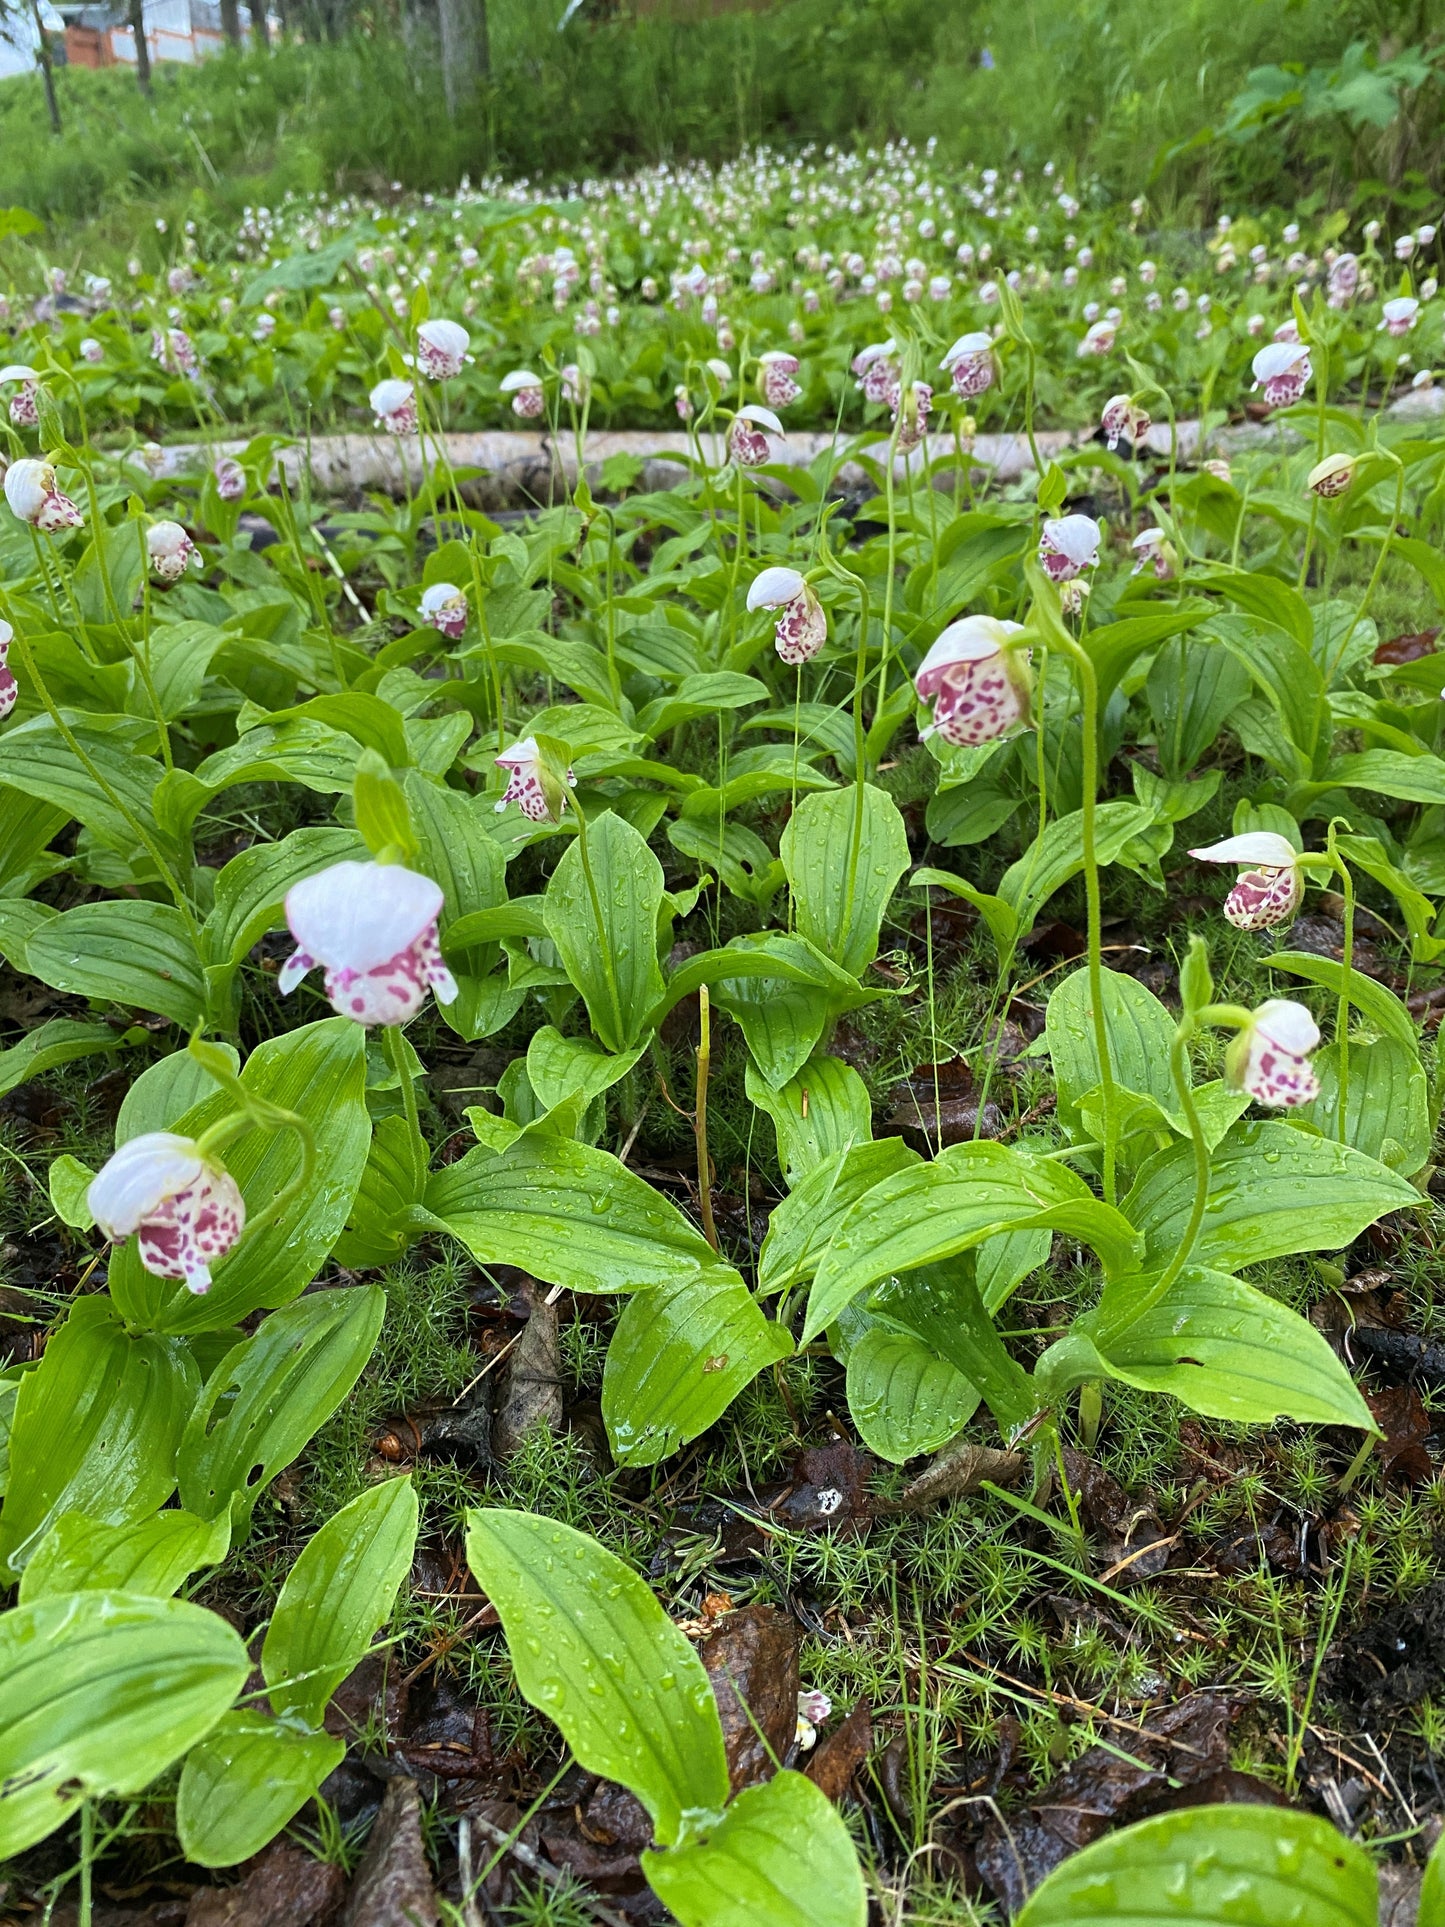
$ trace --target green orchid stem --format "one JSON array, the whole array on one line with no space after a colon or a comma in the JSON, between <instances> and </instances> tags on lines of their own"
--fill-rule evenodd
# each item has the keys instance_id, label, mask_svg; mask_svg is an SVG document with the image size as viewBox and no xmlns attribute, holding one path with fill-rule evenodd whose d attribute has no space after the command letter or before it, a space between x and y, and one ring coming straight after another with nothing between
<instances>
[{"instance_id":1,"label":"green orchid stem","mask_svg":"<svg viewBox=\"0 0 1445 1927\"><path fill-rule=\"evenodd\" d=\"M1086 1452L1092 1453L1096 1445L1102 1418L1102 1385L1100 1380L1091 1380L1080 1385L1078 1395L1078 1416L1081 1444Z\"/></svg>"},{"instance_id":2,"label":"green orchid stem","mask_svg":"<svg viewBox=\"0 0 1445 1927\"><path fill-rule=\"evenodd\" d=\"M95 1856L95 1816L94 1803L89 1797L81 1802L80 1819L79 1887L77 1913L77 1927L92 1927L92 1869Z\"/></svg>"},{"instance_id":3,"label":"green orchid stem","mask_svg":"<svg viewBox=\"0 0 1445 1927\"><path fill-rule=\"evenodd\" d=\"M1355 895L1352 874L1338 852L1336 834L1341 819L1333 819L1328 827L1326 848L1340 879L1344 904L1341 991L1337 1001L1335 1037L1339 1057L1336 1126L1338 1140L1342 1145L1348 1143L1349 1047L1349 987L1352 980L1355 914Z\"/></svg>"},{"instance_id":4,"label":"green orchid stem","mask_svg":"<svg viewBox=\"0 0 1445 1927\"><path fill-rule=\"evenodd\" d=\"M482 583L478 537L474 536L468 546L478 629L483 645L490 675L495 713L498 755L502 754L506 748L503 689L501 672L487 618L484 588Z\"/></svg>"},{"instance_id":5,"label":"green orchid stem","mask_svg":"<svg viewBox=\"0 0 1445 1927\"><path fill-rule=\"evenodd\" d=\"M866 740L863 719L863 700L867 671L868 636L871 625L871 600L867 586L863 579L842 566L826 546L821 552L821 560L836 578L847 583L857 591L860 607L853 696L853 723L855 762L855 808L850 848L842 929L851 929L864 825Z\"/></svg>"},{"instance_id":6,"label":"green orchid stem","mask_svg":"<svg viewBox=\"0 0 1445 1927\"><path fill-rule=\"evenodd\" d=\"M1103 1096L1104 1142L1103 1182L1106 1202L1116 1202L1117 1135L1114 1124L1117 1103L1102 985L1102 911L1096 836L1098 772L1098 682L1092 659L1060 621L1051 626L1055 645L1063 647L1076 668L1082 696L1082 768L1081 833L1087 904L1087 956L1093 1028Z\"/></svg>"},{"instance_id":7,"label":"green orchid stem","mask_svg":"<svg viewBox=\"0 0 1445 1927\"><path fill-rule=\"evenodd\" d=\"M151 589L149 555L145 525L137 518L135 525L138 540L142 590L141 638L131 644L131 651L155 717L163 761L168 772L174 769L168 726L153 679L150 658L151 634ZM95 540L98 553L101 541L98 535Z\"/></svg>"},{"instance_id":8,"label":"green orchid stem","mask_svg":"<svg viewBox=\"0 0 1445 1927\"><path fill-rule=\"evenodd\" d=\"M58 708L38 667L21 623L12 619L13 641L18 650L26 681L35 691L60 736L97 788L131 830L139 845L146 850L193 935L198 937L199 927L192 907L179 879L152 836L82 747Z\"/></svg>"},{"instance_id":9,"label":"green orchid stem","mask_svg":"<svg viewBox=\"0 0 1445 1927\"><path fill-rule=\"evenodd\" d=\"M415 1088L400 1025L383 1026L383 1048L387 1061L398 1077L404 1113L406 1119L413 1161L414 1183L419 1187L429 1159L429 1149L421 1133Z\"/></svg>"},{"instance_id":10,"label":"green orchid stem","mask_svg":"<svg viewBox=\"0 0 1445 1927\"><path fill-rule=\"evenodd\" d=\"M1390 524L1380 548L1364 597L1356 610L1338 650L1328 668L1326 679L1327 686L1331 683L1345 657L1356 629L1367 614L1372 602L1386 561L1393 543L1403 507L1403 494L1405 475L1403 464L1396 458L1397 476L1395 502Z\"/></svg>"},{"instance_id":11,"label":"green orchid stem","mask_svg":"<svg viewBox=\"0 0 1445 1927\"><path fill-rule=\"evenodd\" d=\"M1095 1341L1101 1352L1127 1328L1134 1325L1168 1294L1191 1258L1207 1209L1211 1163L1209 1149L1194 1100L1189 1046L1198 1025L1208 1014L1203 1012L1196 1016L1185 1015L1177 1028L1171 1045L1170 1064L1177 1097L1188 1127L1194 1162L1194 1192L1189 1220L1172 1259L1147 1293L1131 1303L1126 1320L1100 1330Z\"/></svg>"}]
</instances>

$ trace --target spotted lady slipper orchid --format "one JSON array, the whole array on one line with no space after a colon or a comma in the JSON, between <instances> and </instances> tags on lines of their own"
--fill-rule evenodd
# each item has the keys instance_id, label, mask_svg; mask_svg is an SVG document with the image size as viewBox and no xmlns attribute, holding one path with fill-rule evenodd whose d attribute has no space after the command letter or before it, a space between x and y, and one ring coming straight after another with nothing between
<instances>
[{"instance_id":1,"label":"spotted lady slipper orchid","mask_svg":"<svg viewBox=\"0 0 1445 1927\"><path fill-rule=\"evenodd\" d=\"M182 1280L192 1293L203 1296L211 1287L211 1266L229 1251L242 1234L247 1212L237 1183L221 1164L204 1155L196 1140L167 1132L150 1132L131 1138L116 1151L89 1185L86 1202L97 1227L117 1245L136 1235L140 1262L153 1276Z\"/></svg>"},{"instance_id":2,"label":"spotted lady slipper orchid","mask_svg":"<svg viewBox=\"0 0 1445 1927\"><path fill-rule=\"evenodd\" d=\"M387 378L375 385L370 392L369 402L378 426L394 436L416 433L418 426L418 413L413 383L395 378Z\"/></svg>"},{"instance_id":3,"label":"spotted lady slipper orchid","mask_svg":"<svg viewBox=\"0 0 1445 1927\"><path fill-rule=\"evenodd\" d=\"M910 396L906 398L900 386L892 399L892 419L898 430L896 447L899 453L908 454L920 446L926 436L928 419L932 407L933 391L930 385L921 381L914 381L910 386Z\"/></svg>"},{"instance_id":4,"label":"spotted lady slipper orchid","mask_svg":"<svg viewBox=\"0 0 1445 1927\"><path fill-rule=\"evenodd\" d=\"M221 500L229 503L243 499L247 486L245 471L239 462L233 457L223 456L217 461L214 473L217 493Z\"/></svg>"},{"instance_id":5,"label":"spotted lady slipper orchid","mask_svg":"<svg viewBox=\"0 0 1445 1927\"><path fill-rule=\"evenodd\" d=\"M770 350L759 356L758 387L763 400L773 410L788 407L799 399L802 389L795 379L800 365L797 357L788 351Z\"/></svg>"},{"instance_id":6,"label":"spotted lady slipper orchid","mask_svg":"<svg viewBox=\"0 0 1445 1927\"><path fill-rule=\"evenodd\" d=\"M188 334L182 329L173 327L168 329L155 329L152 335L152 358L167 372L177 376L188 376L194 373L199 365L196 350Z\"/></svg>"},{"instance_id":7,"label":"spotted lady slipper orchid","mask_svg":"<svg viewBox=\"0 0 1445 1927\"><path fill-rule=\"evenodd\" d=\"M1031 689L1026 649L1013 645L1011 639L1023 633L1021 624L976 614L956 620L943 630L925 656L913 680L920 700L934 705L932 721L921 733L925 739L934 734L952 747L968 747L997 739L1027 718Z\"/></svg>"},{"instance_id":8,"label":"spotted lady slipper orchid","mask_svg":"<svg viewBox=\"0 0 1445 1927\"><path fill-rule=\"evenodd\" d=\"M1131 546L1136 559L1131 574L1137 574L1150 567L1156 579L1162 581L1174 579L1177 569L1177 555L1163 530L1155 525L1142 530L1132 541Z\"/></svg>"},{"instance_id":9,"label":"spotted lady slipper orchid","mask_svg":"<svg viewBox=\"0 0 1445 1927\"><path fill-rule=\"evenodd\" d=\"M1289 406L1300 400L1313 373L1308 347L1297 341L1277 341L1264 346L1253 358L1254 388L1262 388L1265 401L1272 408Z\"/></svg>"},{"instance_id":10,"label":"spotted lady slipper orchid","mask_svg":"<svg viewBox=\"0 0 1445 1927\"><path fill-rule=\"evenodd\" d=\"M754 404L749 404L739 409L728 427L726 441L728 457L740 468L761 467L769 458L768 432L783 438L785 430L773 410Z\"/></svg>"},{"instance_id":11,"label":"spotted lady slipper orchid","mask_svg":"<svg viewBox=\"0 0 1445 1927\"><path fill-rule=\"evenodd\" d=\"M1386 331L1391 337L1402 337L1412 331L1416 325L1420 303L1416 298L1408 296L1391 298L1383 304L1381 321L1377 331Z\"/></svg>"},{"instance_id":12,"label":"spotted lady slipper orchid","mask_svg":"<svg viewBox=\"0 0 1445 1927\"><path fill-rule=\"evenodd\" d=\"M419 372L428 379L440 381L452 378L460 374L469 357L470 334L458 323L443 318L424 321L418 328L415 364Z\"/></svg>"},{"instance_id":13,"label":"spotted lady slipper orchid","mask_svg":"<svg viewBox=\"0 0 1445 1927\"><path fill-rule=\"evenodd\" d=\"M949 347L939 366L949 373L954 394L960 399L970 400L982 395L995 383L996 371L992 337L985 331L976 331L961 336Z\"/></svg>"},{"instance_id":14,"label":"spotted lady slipper orchid","mask_svg":"<svg viewBox=\"0 0 1445 1927\"><path fill-rule=\"evenodd\" d=\"M810 1751L816 1741L818 1728L832 1715L832 1702L827 1694L819 1690L810 1690L797 1693L797 1716L794 1741L801 1751Z\"/></svg>"},{"instance_id":15,"label":"spotted lady slipper orchid","mask_svg":"<svg viewBox=\"0 0 1445 1927\"><path fill-rule=\"evenodd\" d=\"M1099 525L1093 518L1082 514L1072 514L1043 523L1039 544L1039 560L1050 580L1056 584L1065 583L1098 566L1100 535Z\"/></svg>"},{"instance_id":16,"label":"spotted lady slipper orchid","mask_svg":"<svg viewBox=\"0 0 1445 1927\"><path fill-rule=\"evenodd\" d=\"M0 385L19 384L15 393L11 395L9 403L9 418L13 426L20 428L36 428L40 422L38 404L40 376L38 371L28 365L15 363L0 369Z\"/></svg>"},{"instance_id":17,"label":"spotted lady slipper orchid","mask_svg":"<svg viewBox=\"0 0 1445 1927\"><path fill-rule=\"evenodd\" d=\"M1292 920L1298 911L1304 892L1304 877L1297 853L1290 841L1276 832L1258 831L1232 836L1217 844L1189 851L1196 860L1241 865L1241 872L1224 903L1224 916L1234 927L1245 930L1266 929Z\"/></svg>"},{"instance_id":18,"label":"spotted lady slipper orchid","mask_svg":"<svg viewBox=\"0 0 1445 1927\"><path fill-rule=\"evenodd\" d=\"M89 364L98 364L104 360L105 350L103 343L95 337L84 337L79 345L79 353L82 359Z\"/></svg>"},{"instance_id":19,"label":"spotted lady slipper orchid","mask_svg":"<svg viewBox=\"0 0 1445 1927\"><path fill-rule=\"evenodd\" d=\"M1327 301L1330 308L1339 309L1346 307L1354 297L1361 281L1358 258L1352 253L1346 252L1338 255L1329 268L1327 279Z\"/></svg>"},{"instance_id":20,"label":"spotted lady slipper orchid","mask_svg":"<svg viewBox=\"0 0 1445 1927\"><path fill-rule=\"evenodd\" d=\"M747 605L749 612L761 608L781 610L775 624L775 644L780 660L792 666L800 665L815 656L825 644L828 634L826 613L811 587L799 571L784 567L769 567L756 576L748 590Z\"/></svg>"},{"instance_id":21,"label":"spotted lady slipper orchid","mask_svg":"<svg viewBox=\"0 0 1445 1927\"><path fill-rule=\"evenodd\" d=\"M57 486L56 470L52 464L34 458L23 458L10 464L4 476L4 496L13 515L44 533L57 533L81 526L83 521L81 511Z\"/></svg>"},{"instance_id":22,"label":"spotted lady slipper orchid","mask_svg":"<svg viewBox=\"0 0 1445 1927\"><path fill-rule=\"evenodd\" d=\"M527 369L509 371L499 384L502 395L510 395L512 411L520 419L537 419L543 415L545 404L542 377Z\"/></svg>"},{"instance_id":23,"label":"spotted lady slipper orchid","mask_svg":"<svg viewBox=\"0 0 1445 1927\"><path fill-rule=\"evenodd\" d=\"M1320 1094L1319 1080L1309 1060L1320 1041L1320 1032L1306 1007L1289 999L1269 999L1253 1012L1250 1023L1238 1032L1225 1053L1224 1078L1228 1088L1246 1092L1258 1103L1275 1108L1288 1108L1312 1102Z\"/></svg>"},{"instance_id":24,"label":"spotted lady slipper orchid","mask_svg":"<svg viewBox=\"0 0 1445 1927\"><path fill-rule=\"evenodd\" d=\"M1076 347L1076 355L1081 358L1106 356L1113 350L1117 335L1117 322L1107 316L1092 323Z\"/></svg>"},{"instance_id":25,"label":"spotted lady slipper orchid","mask_svg":"<svg viewBox=\"0 0 1445 1927\"><path fill-rule=\"evenodd\" d=\"M151 525L146 532L147 553L150 565L157 577L166 582L177 582L198 557L196 546L181 524L168 520L161 520Z\"/></svg>"},{"instance_id":26,"label":"spotted lady slipper orchid","mask_svg":"<svg viewBox=\"0 0 1445 1927\"><path fill-rule=\"evenodd\" d=\"M679 419L685 422L692 420L694 412L693 404L685 383L678 383L674 389L674 406Z\"/></svg>"},{"instance_id":27,"label":"spotted lady slipper orchid","mask_svg":"<svg viewBox=\"0 0 1445 1927\"><path fill-rule=\"evenodd\" d=\"M280 994L289 994L313 967L323 966L325 994L335 1012L366 1026L404 1024L419 1011L430 987L442 1003L453 1002L459 988L442 960L436 930L444 893L434 881L400 865L342 861L293 886L285 898L286 919L297 946L277 975Z\"/></svg>"},{"instance_id":28,"label":"spotted lady slipper orchid","mask_svg":"<svg viewBox=\"0 0 1445 1927\"><path fill-rule=\"evenodd\" d=\"M507 772L508 782L502 798L495 806L496 813L502 813L509 803L516 803L524 817L533 822L557 821L566 802L565 794L548 795L553 786L545 776L539 747L534 737L527 737L510 746L494 759L497 765ZM575 773L569 768L566 773L566 783L575 788Z\"/></svg>"},{"instance_id":29,"label":"spotted lady slipper orchid","mask_svg":"<svg viewBox=\"0 0 1445 1927\"><path fill-rule=\"evenodd\" d=\"M468 622L469 606L467 595L452 583L437 582L424 589L420 602L421 621L451 640L461 638Z\"/></svg>"},{"instance_id":30,"label":"spotted lady slipper orchid","mask_svg":"<svg viewBox=\"0 0 1445 1927\"><path fill-rule=\"evenodd\" d=\"M886 342L867 345L855 356L851 364L851 371L857 379L857 387L867 401L876 405L889 403L901 379L901 370L895 358L897 350L897 343L890 337Z\"/></svg>"},{"instance_id":31,"label":"spotted lady slipper orchid","mask_svg":"<svg viewBox=\"0 0 1445 1927\"><path fill-rule=\"evenodd\" d=\"M1122 436L1127 436L1133 448L1137 450L1148 434L1152 424L1151 416L1128 395L1116 395L1107 402L1102 413L1101 426L1109 450L1114 450Z\"/></svg>"},{"instance_id":32,"label":"spotted lady slipper orchid","mask_svg":"<svg viewBox=\"0 0 1445 1927\"><path fill-rule=\"evenodd\" d=\"M1306 488L1320 499L1333 499L1345 495L1352 487L1358 460L1358 456L1342 453L1328 455L1312 468L1307 478Z\"/></svg>"},{"instance_id":33,"label":"spotted lady slipper orchid","mask_svg":"<svg viewBox=\"0 0 1445 1927\"><path fill-rule=\"evenodd\" d=\"M7 621L0 619L0 721L4 720L14 708L18 697L18 685L13 672L8 665L9 646L13 638L13 629Z\"/></svg>"},{"instance_id":34,"label":"spotted lady slipper orchid","mask_svg":"<svg viewBox=\"0 0 1445 1927\"><path fill-rule=\"evenodd\" d=\"M559 376L561 398L575 408L586 405L590 391L590 380L577 363L568 363L561 368Z\"/></svg>"},{"instance_id":35,"label":"spotted lady slipper orchid","mask_svg":"<svg viewBox=\"0 0 1445 1927\"><path fill-rule=\"evenodd\" d=\"M1222 458L1211 458L1202 463L1202 472L1227 485L1232 485L1232 470L1228 461Z\"/></svg>"}]
</instances>

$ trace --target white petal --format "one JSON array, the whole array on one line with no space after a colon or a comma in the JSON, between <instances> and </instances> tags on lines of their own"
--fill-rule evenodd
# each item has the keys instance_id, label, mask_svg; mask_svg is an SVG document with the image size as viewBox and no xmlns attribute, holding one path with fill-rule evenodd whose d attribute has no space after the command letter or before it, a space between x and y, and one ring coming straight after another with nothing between
<instances>
[{"instance_id":1,"label":"white petal","mask_svg":"<svg viewBox=\"0 0 1445 1927\"><path fill-rule=\"evenodd\" d=\"M1060 519L1044 522L1043 534L1050 546L1078 567L1087 566L1096 558L1100 539L1099 524L1092 518L1082 514L1071 514Z\"/></svg>"},{"instance_id":2,"label":"white petal","mask_svg":"<svg viewBox=\"0 0 1445 1927\"><path fill-rule=\"evenodd\" d=\"M748 591L747 607L750 612L760 608L774 608L786 605L802 592L805 585L803 575L795 569L775 566L763 570L753 581Z\"/></svg>"},{"instance_id":3,"label":"white petal","mask_svg":"<svg viewBox=\"0 0 1445 1927\"><path fill-rule=\"evenodd\" d=\"M38 371L25 364L12 363L0 368L0 383L12 381L40 381L41 377Z\"/></svg>"},{"instance_id":4,"label":"white petal","mask_svg":"<svg viewBox=\"0 0 1445 1927\"><path fill-rule=\"evenodd\" d=\"M1296 1056L1304 1056L1317 1047L1320 1041L1320 1032L1308 1009L1298 1002L1287 999L1271 999L1259 1006L1254 1013L1254 1028L1279 1048Z\"/></svg>"},{"instance_id":5,"label":"white petal","mask_svg":"<svg viewBox=\"0 0 1445 1927\"><path fill-rule=\"evenodd\" d=\"M529 370L512 370L504 377L499 385L501 393L511 393L528 388L541 388L543 384L542 377Z\"/></svg>"},{"instance_id":6,"label":"white petal","mask_svg":"<svg viewBox=\"0 0 1445 1927\"><path fill-rule=\"evenodd\" d=\"M993 339L987 332L977 331L960 336L948 350L938 366L943 369L949 369L959 360L992 351Z\"/></svg>"},{"instance_id":7,"label":"white petal","mask_svg":"<svg viewBox=\"0 0 1445 1927\"><path fill-rule=\"evenodd\" d=\"M87 1202L96 1224L109 1239L129 1237L165 1199L195 1183L205 1169L193 1139L157 1131L133 1138L115 1152L88 1187Z\"/></svg>"},{"instance_id":8,"label":"white petal","mask_svg":"<svg viewBox=\"0 0 1445 1927\"><path fill-rule=\"evenodd\" d=\"M384 416L397 412L413 398L413 387L411 383L393 378L378 383L371 391L369 399L374 415Z\"/></svg>"},{"instance_id":9,"label":"white petal","mask_svg":"<svg viewBox=\"0 0 1445 1927\"><path fill-rule=\"evenodd\" d=\"M537 763L540 759L540 749L534 737L528 737L520 740L504 750L494 760L500 766L507 769L521 769Z\"/></svg>"},{"instance_id":10,"label":"white petal","mask_svg":"<svg viewBox=\"0 0 1445 1927\"><path fill-rule=\"evenodd\" d=\"M1189 854L1199 860L1246 865L1260 865L1270 868L1287 868L1295 866L1297 852L1287 838L1275 832L1257 831L1229 837L1214 845L1190 850Z\"/></svg>"},{"instance_id":11,"label":"white petal","mask_svg":"<svg viewBox=\"0 0 1445 1927\"><path fill-rule=\"evenodd\" d=\"M285 900L287 922L301 949L329 969L349 968L363 973L387 962L409 947L437 917L444 901L442 889L431 879L400 866L346 861L332 866L292 887Z\"/></svg>"},{"instance_id":12,"label":"white petal","mask_svg":"<svg viewBox=\"0 0 1445 1927\"><path fill-rule=\"evenodd\" d=\"M1304 344L1285 342L1272 342L1257 352L1252 361L1252 370L1257 382L1264 382L1284 375L1308 355L1309 350Z\"/></svg>"},{"instance_id":13,"label":"white petal","mask_svg":"<svg viewBox=\"0 0 1445 1927\"><path fill-rule=\"evenodd\" d=\"M764 427L780 437L784 436L783 426L778 416L771 410L758 404L748 404L738 410L738 414L742 419Z\"/></svg>"},{"instance_id":14,"label":"white petal","mask_svg":"<svg viewBox=\"0 0 1445 1927\"><path fill-rule=\"evenodd\" d=\"M981 661L997 654L1007 636L1021 632L1023 625L982 615L972 615L957 620L945 628L932 645L919 668L920 677L929 670L964 661Z\"/></svg>"},{"instance_id":15,"label":"white petal","mask_svg":"<svg viewBox=\"0 0 1445 1927\"><path fill-rule=\"evenodd\" d=\"M443 354L459 358L465 355L470 344L470 333L458 323L445 319L436 319L423 322L418 330L419 337Z\"/></svg>"}]
</instances>

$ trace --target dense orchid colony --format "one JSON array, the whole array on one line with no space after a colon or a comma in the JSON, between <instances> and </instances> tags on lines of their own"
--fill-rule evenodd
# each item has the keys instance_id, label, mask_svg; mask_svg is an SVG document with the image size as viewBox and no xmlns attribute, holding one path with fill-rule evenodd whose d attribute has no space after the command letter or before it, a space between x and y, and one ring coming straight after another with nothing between
<instances>
[{"instance_id":1,"label":"dense orchid colony","mask_svg":"<svg viewBox=\"0 0 1445 1927\"><path fill-rule=\"evenodd\" d=\"M1353 231L1335 217L1311 233L1274 215L1221 216L1208 238L1159 229L1145 200L1120 209L1052 166L1032 178L991 168L945 169L932 150L900 143L864 152L758 150L724 166L662 166L630 177L555 185L494 180L412 203L323 196L249 210L233 235L165 234L166 268L131 261L125 275L50 273L43 290L13 287L3 299L17 362L1 372L12 422L34 426L36 349L56 355L98 417L186 421L310 408L406 434L416 425L411 380L446 381L451 426L540 422L548 409L588 408L594 425L687 422L706 396L706 368L728 389L739 353L760 357L757 399L801 425L855 425L898 413L898 369L886 338L892 316L939 345L904 404L906 447L946 399L985 426L1017 420L1022 373L996 359L1002 289L1018 295L1041 353L1037 401L1070 424L1101 413L1110 446L1148 431L1148 412L1127 394L1126 353L1184 398L1209 385L1214 404L1287 406L1309 382L1309 353L1296 341L1291 304L1316 292L1354 324L1342 374L1368 367L1397 389L1429 385L1442 351L1437 223L1387 233L1372 219ZM552 401L543 396L547 369L565 377Z\"/></svg>"}]
</instances>

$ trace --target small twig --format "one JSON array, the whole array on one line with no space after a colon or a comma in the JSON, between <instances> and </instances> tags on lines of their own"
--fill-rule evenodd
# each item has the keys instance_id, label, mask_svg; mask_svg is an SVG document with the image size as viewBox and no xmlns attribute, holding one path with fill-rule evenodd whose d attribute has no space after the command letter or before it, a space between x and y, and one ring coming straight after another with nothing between
<instances>
[{"instance_id":1,"label":"small twig","mask_svg":"<svg viewBox=\"0 0 1445 1927\"><path fill-rule=\"evenodd\" d=\"M467 1384L452 1402L452 1409L456 1409L481 1380L506 1356L522 1335L523 1327L492 1356L477 1375Z\"/></svg>"},{"instance_id":2,"label":"small twig","mask_svg":"<svg viewBox=\"0 0 1445 1927\"><path fill-rule=\"evenodd\" d=\"M510 1854L525 1868L551 1886L563 1885L563 1875L521 1840L515 1838L477 1813L469 1816L471 1826L502 1851ZM568 1888L568 1897L586 1910L605 1927L629 1927L629 1923L583 1887L573 1886Z\"/></svg>"}]
</instances>

